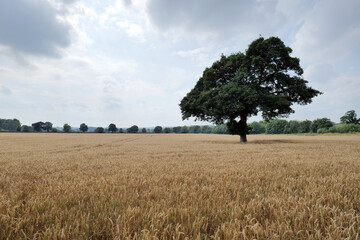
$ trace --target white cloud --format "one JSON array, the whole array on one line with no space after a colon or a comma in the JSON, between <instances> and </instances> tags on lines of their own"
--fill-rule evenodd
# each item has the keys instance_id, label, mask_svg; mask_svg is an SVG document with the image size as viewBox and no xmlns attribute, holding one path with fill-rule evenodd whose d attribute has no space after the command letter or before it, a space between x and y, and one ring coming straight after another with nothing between
<instances>
[{"instance_id":1,"label":"white cloud","mask_svg":"<svg viewBox=\"0 0 360 240\"><path fill-rule=\"evenodd\" d=\"M130 23L126 21L120 21L115 24L121 28L125 29L129 37L134 39L140 42L145 42L144 32L143 28L139 25L138 24Z\"/></svg>"},{"instance_id":2,"label":"white cloud","mask_svg":"<svg viewBox=\"0 0 360 240\"><path fill-rule=\"evenodd\" d=\"M349 1L323 0L316 2L312 10L307 15L302 26L296 34L295 41L292 45L295 55L299 56L307 62L317 62L315 61L327 62L335 60L340 60L347 56L354 47L359 47L360 31L360 16L358 12L360 8L360 1Z\"/></svg>"},{"instance_id":3,"label":"white cloud","mask_svg":"<svg viewBox=\"0 0 360 240\"><path fill-rule=\"evenodd\" d=\"M17 54L22 54L52 57L60 57L59 50L60 50L69 46L71 42L70 33L71 27L67 24L59 20L61 13L54 8L48 1L35 1L19 0L17 1L0 1L0 22L4 23L0 29L0 44L7 46L14 52Z\"/></svg>"}]
</instances>

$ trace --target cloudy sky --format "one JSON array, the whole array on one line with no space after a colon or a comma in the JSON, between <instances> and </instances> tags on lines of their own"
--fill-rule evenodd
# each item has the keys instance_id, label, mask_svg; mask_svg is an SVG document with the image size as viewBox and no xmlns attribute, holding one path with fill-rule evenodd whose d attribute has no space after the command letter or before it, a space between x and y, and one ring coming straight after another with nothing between
<instances>
[{"instance_id":1,"label":"cloudy sky","mask_svg":"<svg viewBox=\"0 0 360 240\"><path fill-rule=\"evenodd\" d=\"M360 116L360 0L354 0L209 0L10 0L0 0L0 118L18 118L24 125L39 121L52 121L56 127L67 123L78 127L83 121L91 126L106 126L111 122L124 127L136 124L140 126L170 126L192 124L192 120L182 122L178 104L182 98L195 84L205 68L218 59L222 53L227 54L245 50L250 43L260 35L264 37L277 36L293 49L293 56L299 57L305 71L304 76L312 87L325 93L315 99L311 105L295 106L296 113L288 118L301 120L328 117L336 123L347 110L354 109ZM260 116L249 120L260 120Z\"/></svg>"}]
</instances>

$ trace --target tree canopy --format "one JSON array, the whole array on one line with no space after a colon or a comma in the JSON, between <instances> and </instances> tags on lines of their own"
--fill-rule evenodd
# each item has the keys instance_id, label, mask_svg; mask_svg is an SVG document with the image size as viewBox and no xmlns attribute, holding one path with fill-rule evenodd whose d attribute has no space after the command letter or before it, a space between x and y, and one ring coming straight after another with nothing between
<instances>
[{"instance_id":1,"label":"tree canopy","mask_svg":"<svg viewBox=\"0 0 360 240\"><path fill-rule=\"evenodd\" d=\"M102 127L97 127L94 131L94 132L99 133L104 133L104 128Z\"/></svg>"},{"instance_id":2,"label":"tree canopy","mask_svg":"<svg viewBox=\"0 0 360 240\"><path fill-rule=\"evenodd\" d=\"M63 131L67 133L71 131L71 126L69 124L65 123L63 126Z\"/></svg>"},{"instance_id":3,"label":"tree canopy","mask_svg":"<svg viewBox=\"0 0 360 240\"><path fill-rule=\"evenodd\" d=\"M195 86L182 100L180 104L183 120L194 116L197 120L210 121L216 124L221 124L226 123L230 134L240 135L240 141L246 142L247 126L247 120L248 118L261 112L264 119L269 120L278 117L284 117L294 112L291 106L295 103L302 105L308 104L312 102L312 98L322 93L308 86L307 81L302 77L303 71L300 65L300 59L290 56L292 49L288 47L277 37L271 37L267 39L260 37L251 43L245 54L240 52L229 56L222 55L220 60L216 61L210 68L206 68Z\"/></svg>"},{"instance_id":4,"label":"tree canopy","mask_svg":"<svg viewBox=\"0 0 360 240\"><path fill-rule=\"evenodd\" d=\"M118 129L117 128L115 124L114 123L110 123L112 124L109 124L108 131L111 131L112 133L117 132Z\"/></svg>"},{"instance_id":5,"label":"tree canopy","mask_svg":"<svg viewBox=\"0 0 360 240\"><path fill-rule=\"evenodd\" d=\"M39 132L43 129L44 129L44 122L40 121L39 122L33 123L32 126L34 131Z\"/></svg>"},{"instance_id":6,"label":"tree canopy","mask_svg":"<svg viewBox=\"0 0 360 240\"><path fill-rule=\"evenodd\" d=\"M323 118L319 119L316 119L312 122L311 126L311 130L313 133L317 133L319 129L328 129L334 125L334 123L328 118Z\"/></svg>"},{"instance_id":7,"label":"tree canopy","mask_svg":"<svg viewBox=\"0 0 360 240\"><path fill-rule=\"evenodd\" d=\"M47 131L47 132L51 132L49 131L53 129L52 128L53 124L50 122L45 122L43 126L43 129Z\"/></svg>"},{"instance_id":8,"label":"tree canopy","mask_svg":"<svg viewBox=\"0 0 360 240\"><path fill-rule=\"evenodd\" d=\"M163 131L162 127L160 126L156 126L154 129L154 133L162 133Z\"/></svg>"},{"instance_id":9,"label":"tree canopy","mask_svg":"<svg viewBox=\"0 0 360 240\"><path fill-rule=\"evenodd\" d=\"M129 128L127 130L128 133L138 133L139 129L137 125L134 125Z\"/></svg>"},{"instance_id":10,"label":"tree canopy","mask_svg":"<svg viewBox=\"0 0 360 240\"><path fill-rule=\"evenodd\" d=\"M18 129L18 128L22 126L21 125L20 121L17 119L0 119L0 129L8 130L10 131L14 131Z\"/></svg>"},{"instance_id":11,"label":"tree canopy","mask_svg":"<svg viewBox=\"0 0 360 240\"><path fill-rule=\"evenodd\" d=\"M341 123L350 124L358 124L360 123L360 119L357 119L357 113L356 115L355 110L350 110L345 113L345 115L340 118Z\"/></svg>"},{"instance_id":12,"label":"tree canopy","mask_svg":"<svg viewBox=\"0 0 360 240\"><path fill-rule=\"evenodd\" d=\"M79 130L80 128L80 131L84 132L88 131L88 126L84 123L81 124Z\"/></svg>"}]
</instances>

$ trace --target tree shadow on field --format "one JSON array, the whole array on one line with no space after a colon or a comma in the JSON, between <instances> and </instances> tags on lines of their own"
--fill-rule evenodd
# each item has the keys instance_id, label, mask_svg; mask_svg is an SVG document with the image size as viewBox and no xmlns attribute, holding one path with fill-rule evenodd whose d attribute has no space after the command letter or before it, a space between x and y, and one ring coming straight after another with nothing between
<instances>
[{"instance_id":1,"label":"tree shadow on field","mask_svg":"<svg viewBox=\"0 0 360 240\"><path fill-rule=\"evenodd\" d=\"M284 143L288 143L295 144L300 143L303 141L298 141L286 139L273 139L269 140L258 140L248 141L247 144L275 144Z\"/></svg>"},{"instance_id":2,"label":"tree shadow on field","mask_svg":"<svg viewBox=\"0 0 360 240\"><path fill-rule=\"evenodd\" d=\"M248 142L244 143L239 142L241 141L232 141L214 140L203 140L200 142L204 142L210 144L224 144L239 145L243 145L262 144L279 144L283 143L290 144L298 144L304 142L302 141L298 141L287 139L271 139L267 140L248 140Z\"/></svg>"}]
</instances>

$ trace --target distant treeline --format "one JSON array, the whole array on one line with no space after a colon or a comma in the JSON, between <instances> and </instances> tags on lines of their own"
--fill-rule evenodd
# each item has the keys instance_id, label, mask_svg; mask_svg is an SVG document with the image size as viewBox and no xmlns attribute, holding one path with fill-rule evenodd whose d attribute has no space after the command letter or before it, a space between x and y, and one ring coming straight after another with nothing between
<instances>
[{"instance_id":1,"label":"distant treeline","mask_svg":"<svg viewBox=\"0 0 360 240\"><path fill-rule=\"evenodd\" d=\"M19 120L17 119L0 119L0 130L15 131L20 130L21 128L21 124Z\"/></svg>"},{"instance_id":2,"label":"distant treeline","mask_svg":"<svg viewBox=\"0 0 360 240\"><path fill-rule=\"evenodd\" d=\"M92 128L83 123L77 128L73 128L68 123L64 124L62 129L53 128L53 124L50 122L42 122L42 121L34 123L30 126L25 125L21 125L20 121L16 119L0 119L0 131L6 131L29 132L83 132L88 132L103 133L107 132L116 133L174 133L181 134L192 133L197 134L201 133L206 134L228 134L227 126L225 124L213 126L212 125L198 126L200 125L168 127L157 126L154 128L139 128L136 124L128 128L117 128L113 122L107 128L101 127ZM340 124L336 124L327 118L320 118L312 121L308 120L302 121L278 119L271 120L267 122L264 121L248 123L248 130L249 134L288 134L311 133L345 133L360 132L360 119L358 119L354 110L349 110L345 115L340 118Z\"/></svg>"}]
</instances>

